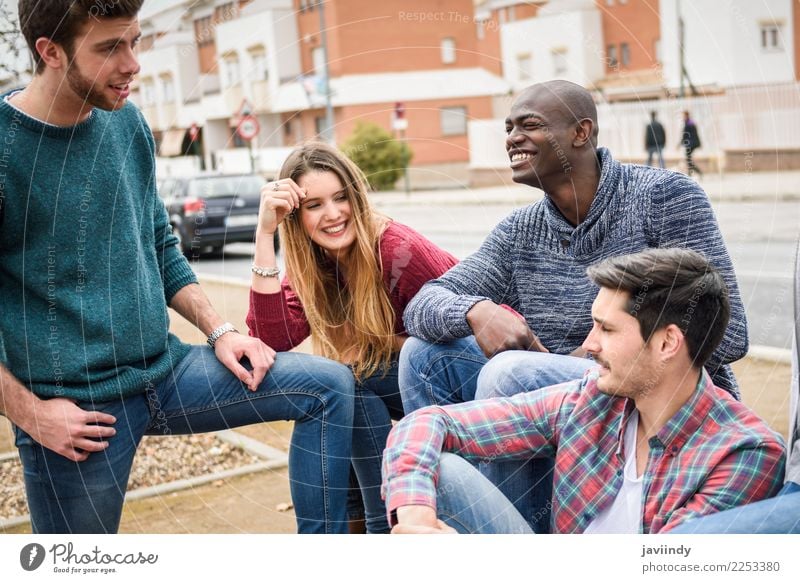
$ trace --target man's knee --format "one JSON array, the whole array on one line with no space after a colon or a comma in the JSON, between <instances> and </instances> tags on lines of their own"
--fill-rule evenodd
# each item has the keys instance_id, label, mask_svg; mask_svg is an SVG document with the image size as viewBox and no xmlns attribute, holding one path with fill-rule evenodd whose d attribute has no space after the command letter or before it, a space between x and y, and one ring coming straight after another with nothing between
<instances>
[{"instance_id":1,"label":"man's knee","mask_svg":"<svg viewBox=\"0 0 800 583\"><path fill-rule=\"evenodd\" d=\"M528 390L527 386L535 380L536 369L535 354L523 351L507 351L496 355L488 361L479 374L477 383L476 400L500 397L508 397Z\"/></svg>"},{"instance_id":2,"label":"man's knee","mask_svg":"<svg viewBox=\"0 0 800 583\"><path fill-rule=\"evenodd\" d=\"M592 366L592 360L549 353L521 351L507 351L494 356L483 368L478 380L476 399L481 399L512 396L522 392L526 392L580 378L586 370Z\"/></svg>"}]
</instances>

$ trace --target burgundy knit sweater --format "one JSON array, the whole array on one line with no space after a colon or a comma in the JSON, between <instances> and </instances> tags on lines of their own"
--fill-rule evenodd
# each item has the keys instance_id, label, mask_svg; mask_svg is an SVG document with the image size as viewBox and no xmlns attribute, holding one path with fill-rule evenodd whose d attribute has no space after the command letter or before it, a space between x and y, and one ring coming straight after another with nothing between
<instances>
[{"instance_id":1,"label":"burgundy knit sweater","mask_svg":"<svg viewBox=\"0 0 800 583\"><path fill-rule=\"evenodd\" d=\"M457 259L449 253L439 248L410 227L391 221L381 236L379 248L384 284L395 312L395 334L406 334L402 316L407 304L427 281L437 278L457 263ZM265 294L251 290L249 310L246 321L251 336L257 337L277 351L286 351L296 346L309 336L310 330L302 304L292 288L288 278L283 278L280 292Z\"/></svg>"}]
</instances>

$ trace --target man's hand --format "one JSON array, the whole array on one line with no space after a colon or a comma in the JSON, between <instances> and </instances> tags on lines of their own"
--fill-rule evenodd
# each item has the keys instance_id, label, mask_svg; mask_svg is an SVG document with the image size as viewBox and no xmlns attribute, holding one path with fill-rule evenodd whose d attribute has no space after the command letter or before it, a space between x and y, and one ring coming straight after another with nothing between
<instances>
[{"instance_id":1,"label":"man's hand","mask_svg":"<svg viewBox=\"0 0 800 583\"><path fill-rule=\"evenodd\" d=\"M223 364L242 382L252 391L256 391L263 380L267 372L274 362L277 352L257 338L247 336L234 332L228 332L220 337L215 344L215 354L219 361ZM253 368L252 373L239 363L243 357L247 357Z\"/></svg>"},{"instance_id":2,"label":"man's hand","mask_svg":"<svg viewBox=\"0 0 800 583\"><path fill-rule=\"evenodd\" d=\"M458 534L455 530L436 518L436 511L432 507L421 505L400 506L396 511L398 523L393 528L391 534Z\"/></svg>"},{"instance_id":3,"label":"man's hand","mask_svg":"<svg viewBox=\"0 0 800 583\"><path fill-rule=\"evenodd\" d=\"M541 343L522 317L488 300L484 300L474 305L467 314L467 321L471 328L478 344L486 356L490 358L496 354L508 350L527 350L543 352L549 352Z\"/></svg>"},{"instance_id":4,"label":"man's hand","mask_svg":"<svg viewBox=\"0 0 800 583\"><path fill-rule=\"evenodd\" d=\"M117 420L111 415L96 411L87 411L80 408L71 400L64 398L54 398L46 400L36 399L28 416L23 420L15 421L20 428L31 436L34 441L72 461L80 462L86 460L91 453L102 451L108 447L109 443L103 439L114 436L116 431L112 426Z\"/></svg>"}]
</instances>

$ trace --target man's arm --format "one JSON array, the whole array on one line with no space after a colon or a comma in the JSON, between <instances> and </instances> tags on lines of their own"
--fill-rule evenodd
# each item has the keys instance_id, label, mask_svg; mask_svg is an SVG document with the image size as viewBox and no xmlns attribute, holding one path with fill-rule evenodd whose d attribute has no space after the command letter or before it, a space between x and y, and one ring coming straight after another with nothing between
<instances>
[{"instance_id":1,"label":"man's arm","mask_svg":"<svg viewBox=\"0 0 800 583\"><path fill-rule=\"evenodd\" d=\"M242 382L252 391L256 390L275 360L275 351L257 338L231 332L223 335L216 341L214 349L218 360L223 364ZM194 283L183 287L173 295L170 306L207 336L224 322L220 315L214 309L206 295L198 284ZM249 360L253 370L249 372L239 361L245 357Z\"/></svg>"},{"instance_id":2,"label":"man's arm","mask_svg":"<svg viewBox=\"0 0 800 583\"><path fill-rule=\"evenodd\" d=\"M708 372L717 380L716 373L720 366L737 360L745 356L748 349L748 331L745 312L732 263L708 197L701 187L688 177L672 176L667 184L663 184L654 192L650 229L656 247L679 247L692 249L701 253L719 270L728 287L731 315L723 340L706 365Z\"/></svg>"},{"instance_id":3,"label":"man's arm","mask_svg":"<svg viewBox=\"0 0 800 583\"><path fill-rule=\"evenodd\" d=\"M116 432L112 425L117 421L114 417L102 412L82 410L70 400L65 398L39 399L10 373L4 366L0 363L0 412L37 442L49 449L73 461L79 462L87 459L90 453L104 450L109 445L105 439L112 437Z\"/></svg>"},{"instance_id":4,"label":"man's arm","mask_svg":"<svg viewBox=\"0 0 800 583\"><path fill-rule=\"evenodd\" d=\"M507 310L500 308L499 303L515 303L510 295L513 288L512 255L514 244L513 226L520 210L505 219L491 232L478 251L452 268L439 278L426 284L406 307L404 314L404 324L409 334L431 342L445 342L474 334L478 343L487 356L509 349L540 350L544 348L522 318Z\"/></svg>"},{"instance_id":5,"label":"man's arm","mask_svg":"<svg viewBox=\"0 0 800 583\"><path fill-rule=\"evenodd\" d=\"M382 490L390 520L402 518L399 512L395 518L392 512L406 506L425 506L435 510L436 506L435 485L438 478L439 459L443 451L456 453L467 459L496 460L523 459L539 456L553 456L557 443L557 421L566 396L580 394L581 380L577 382L520 394L510 398L484 400L443 407L426 407L407 416L391 431L384 454ZM436 526L431 521L427 526Z\"/></svg>"},{"instance_id":6,"label":"man's arm","mask_svg":"<svg viewBox=\"0 0 800 583\"><path fill-rule=\"evenodd\" d=\"M721 463L717 465L698 491L689 499L683 507L675 511L659 532L663 533L691 519L737 507L774 496L781 488L784 472L785 455L783 445L776 440L751 447L738 449L730 453Z\"/></svg>"}]
</instances>

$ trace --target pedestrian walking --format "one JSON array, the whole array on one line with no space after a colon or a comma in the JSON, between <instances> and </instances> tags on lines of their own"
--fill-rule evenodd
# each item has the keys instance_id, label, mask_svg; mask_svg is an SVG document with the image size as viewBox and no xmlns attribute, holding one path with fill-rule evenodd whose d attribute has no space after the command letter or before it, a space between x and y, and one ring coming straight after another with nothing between
<instances>
[{"instance_id":1,"label":"pedestrian walking","mask_svg":"<svg viewBox=\"0 0 800 583\"><path fill-rule=\"evenodd\" d=\"M687 172L690 177L695 171L702 177L702 171L694 164L693 157L693 151L701 147L701 143L696 123L691 119L689 111L684 111L684 124L681 145L684 149L686 158Z\"/></svg>"},{"instance_id":2,"label":"pedestrian walking","mask_svg":"<svg viewBox=\"0 0 800 583\"><path fill-rule=\"evenodd\" d=\"M651 122L646 126L645 141L645 147L648 153L646 165L652 166L653 157L657 154L660 168L665 168L663 152L666 142L666 137L665 130L662 124L656 119L657 115L656 111L651 111Z\"/></svg>"}]
</instances>

